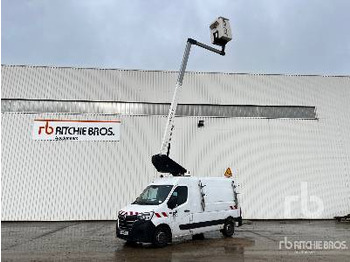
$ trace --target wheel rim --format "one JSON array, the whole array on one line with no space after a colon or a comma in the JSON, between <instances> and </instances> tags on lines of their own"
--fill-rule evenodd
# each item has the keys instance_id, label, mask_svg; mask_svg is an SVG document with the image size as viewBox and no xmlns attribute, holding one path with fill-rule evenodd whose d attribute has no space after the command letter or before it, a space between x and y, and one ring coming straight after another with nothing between
<instances>
[{"instance_id":1,"label":"wheel rim","mask_svg":"<svg viewBox=\"0 0 350 262\"><path fill-rule=\"evenodd\" d=\"M233 232L233 225L230 223L226 225L226 231L228 234L232 234Z\"/></svg>"},{"instance_id":2,"label":"wheel rim","mask_svg":"<svg viewBox=\"0 0 350 262\"><path fill-rule=\"evenodd\" d=\"M157 233L156 238L157 242L161 244L162 244L166 243L167 239L166 233L162 231L161 231Z\"/></svg>"}]
</instances>

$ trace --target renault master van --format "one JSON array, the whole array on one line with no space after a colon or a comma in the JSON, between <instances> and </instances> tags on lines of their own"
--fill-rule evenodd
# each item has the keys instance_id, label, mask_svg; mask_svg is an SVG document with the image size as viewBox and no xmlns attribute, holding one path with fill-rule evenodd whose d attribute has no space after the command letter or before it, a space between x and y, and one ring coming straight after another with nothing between
<instances>
[{"instance_id":1,"label":"renault master van","mask_svg":"<svg viewBox=\"0 0 350 262\"><path fill-rule=\"evenodd\" d=\"M233 235L235 227L235 222L241 223L242 219L241 212L238 202L236 190L236 186L233 179L229 178L201 178L185 176L177 177L165 177L158 179L147 186L141 194L135 201L118 212L117 230L116 231L117 237L125 240L130 243L152 243L158 247L162 247L166 245L176 238L190 235L194 236L211 231L220 230L224 236L229 237Z\"/></svg>"}]
</instances>

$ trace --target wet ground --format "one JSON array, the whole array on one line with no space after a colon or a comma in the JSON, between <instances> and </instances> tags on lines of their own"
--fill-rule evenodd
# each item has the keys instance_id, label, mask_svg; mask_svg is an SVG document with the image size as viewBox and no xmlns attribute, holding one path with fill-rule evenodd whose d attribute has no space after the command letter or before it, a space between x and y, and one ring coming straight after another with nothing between
<instances>
[{"instance_id":1,"label":"wet ground","mask_svg":"<svg viewBox=\"0 0 350 262\"><path fill-rule=\"evenodd\" d=\"M350 261L350 223L341 223L333 221L246 221L242 227L236 229L235 235L231 238L223 238L220 233L205 234L205 239L193 241L187 238L175 242L166 248L158 249L148 245L128 246L121 240L115 238L115 222L2 222L1 227L1 261L122 261L139 262L168 261L177 262L184 261L188 262L195 261L207 262L233 261Z\"/></svg>"}]
</instances>

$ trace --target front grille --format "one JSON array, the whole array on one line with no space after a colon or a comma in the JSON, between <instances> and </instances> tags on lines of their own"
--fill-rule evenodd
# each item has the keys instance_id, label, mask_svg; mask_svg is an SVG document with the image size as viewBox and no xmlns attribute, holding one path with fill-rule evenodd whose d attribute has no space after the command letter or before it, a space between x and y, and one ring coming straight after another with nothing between
<instances>
[{"instance_id":1,"label":"front grille","mask_svg":"<svg viewBox=\"0 0 350 262\"><path fill-rule=\"evenodd\" d=\"M135 216L123 216L119 215L118 217L119 221L119 228L125 230L131 230L132 227L134 223L137 219L137 218L136 214Z\"/></svg>"}]
</instances>

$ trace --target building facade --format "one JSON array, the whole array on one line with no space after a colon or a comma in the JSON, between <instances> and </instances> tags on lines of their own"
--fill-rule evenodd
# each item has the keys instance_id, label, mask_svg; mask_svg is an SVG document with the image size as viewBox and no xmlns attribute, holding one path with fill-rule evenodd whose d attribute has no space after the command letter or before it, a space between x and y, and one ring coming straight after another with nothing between
<instances>
[{"instance_id":1,"label":"building facade","mask_svg":"<svg viewBox=\"0 0 350 262\"><path fill-rule=\"evenodd\" d=\"M178 72L160 71L67 68L25 66L2 66L1 142L2 150L2 196L2 221L115 220L117 210L135 199L146 185L159 176L151 162L151 156L159 152L167 115ZM229 166L237 183L244 219L329 218L350 213L350 76L298 76L187 72L181 90L171 149L171 157L187 169L192 176L222 176ZM78 141L64 140L52 141L35 139L37 119L55 121L120 121L118 141Z\"/></svg>"}]
</instances>

